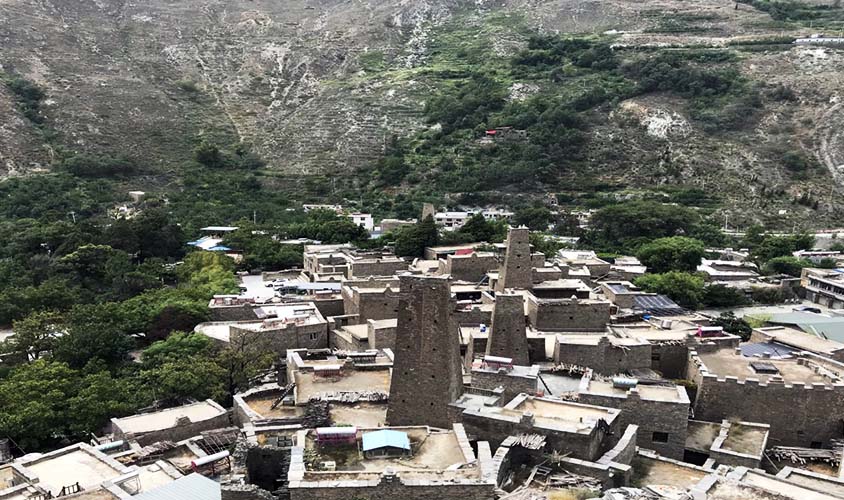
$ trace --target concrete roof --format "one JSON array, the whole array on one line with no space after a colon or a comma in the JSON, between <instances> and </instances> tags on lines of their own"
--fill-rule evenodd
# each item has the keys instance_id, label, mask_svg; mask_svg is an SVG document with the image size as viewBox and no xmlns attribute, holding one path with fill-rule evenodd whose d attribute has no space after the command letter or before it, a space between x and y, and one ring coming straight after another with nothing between
<instances>
[{"instance_id":1,"label":"concrete roof","mask_svg":"<svg viewBox=\"0 0 844 500\"><path fill-rule=\"evenodd\" d=\"M151 413L140 414L122 418L112 419L112 423L125 433L144 433L176 427L178 419L182 417L187 417L193 422L208 420L226 413L226 411L216 403L210 400L204 401Z\"/></svg>"}]
</instances>

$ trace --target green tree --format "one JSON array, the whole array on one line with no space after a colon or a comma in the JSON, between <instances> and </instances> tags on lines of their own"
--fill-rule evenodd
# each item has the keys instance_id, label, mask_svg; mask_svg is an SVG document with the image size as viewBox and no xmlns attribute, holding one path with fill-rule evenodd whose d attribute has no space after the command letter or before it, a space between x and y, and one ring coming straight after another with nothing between
<instances>
[{"instance_id":1,"label":"green tree","mask_svg":"<svg viewBox=\"0 0 844 500\"><path fill-rule=\"evenodd\" d=\"M757 264L761 265L777 257L791 256L793 252L800 250L805 250L810 249L814 246L815 240L814 236L809 234L792 235L784 236L765 235L759 243L752 250L752 257Z\"/></svg>"},{"instance_id":2,"label":"green tree","mask_svg":"<svg viewBox=\"0 0 844 500\"><path fill-rule=\"evenodd\" d=\"M405 226L401 228L396 236L395 245L395 254L402 257L423 257L425 247L435 246L438 242L439 238L438 231L432 216L430 215L423 220L412 226Z\"/></svg>"},{"instance_id":3,"label":"green tree","mask_svg":"<svg viewBox=\"0 0 844 500\"><path fill-rule=\"evenodd\" d=\"M752 328L744 319L736 317L733 312L725 312L720 314L720 316L712 321L712 326L721 326L725 332L742 337L740 338L745 342L750 339L752 332Z\"/></svg>"},{"instance_id":4,"label":"green tree","mask_svg":"<svg viewBox=\"0 0 844 500\"><path fill-rule=\"evenodd\" d=\"M126 360L129 352L134 345L133 339L128 335L127 324L120 305L115 303L105 303L102 304L79 305L70 310L66 317L66 333L59 338L54 353L55 359L66 363L75 368L81 368L91 361L97 359L113 366L121 363Z\"/></svg>"},{"instance_id":5,"label":"green tree","mask_svg":"<svg viewBox=\"0 0 844 500\"><path fill-rule=\"evenodd\" d=\"M703 293L701 300L706 307L722 308L727 307L736 307L746 305L748 301L743 291L735 288L720 284L710 284L705 287Z\"/></svg>"},{"instance_id":6,"label":"green tree","mask_svg":"<svg viewBox=\"0 0 844 500\"><path fill-rule=\"evenodd\" d=\"M652 273L662 273L670 271L679 271L688 272L695 271L700 264L705 252L703 243L695 239L678 236L660 238L642 246L637 253L637 257Z\"/></svg>"},{"instance_id":7,"label":"green tree","mask_svg":"<svg viewBox=\"0 0 844 500\"><path fill-rule=\"evenodd\" d=\"M673 271L661 274L648 274L635 279L634 283L646 291L665 295L684 307L693 309L698 307L701 303L704 292L704 280L700 275Z\"/></svg>"},{"instance_id":8,"label":"green tree","mask_svg":"<svg viewBox=\"0 0 844 500\"><path fill-rule=\"evenodd\" d=\"M221 168L226 166L226 160L220 148L216 145L203 140L194 150L194 158L196 162L206 167L214 169Z\"/></svg>"},{"instance_id":9,"label":"green tree","mask_svg":"<svg viewBox=\"0 0 844 500\"><path fill-rule=\"evenodd\" d=\"M790 255L788 256L776 257L769 260L765 265L763 269L765 274L773 275L774 274L784 274L797 277L800 276L804 267L812 267L812 262L807 260L799 259Z\"/></svg>"},{"instance_id":10,"label":"green tree","mask_svg":"<svg viewBox=\"0 0 844 500\"><path fill-rule=\"evenodd\" d=\"M215 362L224 370L224 388L226 397L225 404L229 405L236 393L248 387L250 380L262 373L266 372L272 365L276 357L273 353L266 336L261 331L251 335L245 334L233 336L225 348L221 349L215 358Z\"/></svg>"},{"instance_id":11,"label":"green tree","mask_svg":"<svg viewBox=\"0 0 844 500\"><path fill-rule=\"evenodd\" d=\"M530 207L521 209L516 211L514 217L515 222L519 225L523 225L532 230L539 231L546 231L553 220L553 217L550 210L546 207L537 206L539 207Z\"/></svg>"},{"instance_id":12,"label":"green tree","mask_svg":"<svg viewBox=\"0 0 844 500\"><path fill-rule=\"evenodd\" d=\"M155 367L170 362L199 355L211 356L213 345L212 340L204 335L191 332L175 332L165 340L159 341L154 343L144 350L142 354L142 360L144 367L148 368Z\"/></svg>"},{"instance_id":13,"label":"green tree","mask_svg":"<svg viewBox=\"0 0 844 500\"><path fill-rule=\"evenodd\" d=\"M141 373L141 378L147 386L151 388L155 400L170 404L179 404L189 399L214 399L220 401L225 401L226 396L224 383L226 375L226 371L212 359L201 354L182 358L169 359Z\"/></svg>"},{"instance_id":14,"label":"green tree","mask_svg":"<svg viewBox=\"0 0 844 500\"><path fill-rule=\"evenodd\" d=\"M481 213L477 213L470 217L456 233L466 236L466 239L472 242L491 242L502 241L498 238L506 234L506 224L500 224L488 221Z\"/></svg>"},{"instance_id":15,"label":"green tree","mask_svg":"<svg viewBox=\"0 0 844 500\"><path fill-rule=\"evenodd\" d=\"M42 355L51 353L55 347L58 339L64 327L61 315L55 312L46 311L32 313L25 318L14 322L13 327L14 335L7 344L10 353L14 353L16 358L27 361L38 360Z\"/></svg>"},{"instance_id":16,"label":"green tree","mask_svg":"<svg viewBox=\"0 0 844 500\"><path fill-rule=\"evenodd\" d=\"M8 378L0 380L0 434L14 439L20 447L27 451L38 451L55 444L68 433L67 420L73 416L68 413L67 400L75 393L78 383L78 374L66 364L51 362L42 359L16 368Z\"/></svg>"},{"instance_id":17,"label":"green tree","mask_svg":"<svg viewBox=\"0 0 844 500\"><path fill-rule=\"evenodd\" d=\"M700 219L696 212L686 207L662 204L649 201L632 201L606 207L599 210L592 216L590 229L585 237L585 241L606 250L630 251L636 245L652 239L680 235L688 230Z\"/></svg>"}]
</instances>

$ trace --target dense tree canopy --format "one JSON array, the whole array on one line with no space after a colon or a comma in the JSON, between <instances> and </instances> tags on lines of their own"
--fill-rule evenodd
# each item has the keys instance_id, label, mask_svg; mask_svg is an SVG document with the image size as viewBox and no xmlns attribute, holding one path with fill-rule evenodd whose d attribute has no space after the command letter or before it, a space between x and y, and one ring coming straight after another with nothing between
<instances>
[{"instance_id":1,"label":"dense tree canopy","mask_svg":"<svg viewBox=\"0 0 844 500\"><path fill-rule=\"evenodd\" d=\"M678 236L661 238L641 246L637 254L638 259L653 273L662 273L670 271L679 271L688 272L695 271L700 264L706 250L703 243L695 239Z\"/></svg>"},{"instance_id":2,"label":"dense tree canopy","mask_svg":"<svg viewBox=\"0 0 844 500\"><path fill-rule=\"evenodd\" d=\"M662 204L649 201L634 201L609 206L598 210L592 217L590 230L586 237L587 242L603 249L624 250L633 248L652 239L681 235L691 230L693 226L699 222L699 215L686 207Z\"/></svg>"}]
</instances>

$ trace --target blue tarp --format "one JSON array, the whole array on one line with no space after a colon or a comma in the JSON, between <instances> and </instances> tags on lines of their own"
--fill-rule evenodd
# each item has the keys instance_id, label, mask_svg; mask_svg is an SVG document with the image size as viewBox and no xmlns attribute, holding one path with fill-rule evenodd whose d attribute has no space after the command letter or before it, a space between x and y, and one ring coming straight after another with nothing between
<instances>
[{"instance_id":1,"label":"blue tarp","mask_svg":"<svg viewBox=\"0 0 844 500\"><path fill-rule=\"evenodd\" d=\"M398 449L411 450L410 443L407 433L393 430L380 430L363 434L362 439L363 450L364 452L387 447L400 448Z\"/></svg>"}]
</instances>

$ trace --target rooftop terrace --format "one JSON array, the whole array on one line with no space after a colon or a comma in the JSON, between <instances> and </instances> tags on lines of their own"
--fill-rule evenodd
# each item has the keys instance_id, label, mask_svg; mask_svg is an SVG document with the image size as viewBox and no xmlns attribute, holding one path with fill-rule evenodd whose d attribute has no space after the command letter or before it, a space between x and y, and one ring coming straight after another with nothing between
<instances>
[{"instance_id":1,"label":"rooftop terrace","mask_svg":"<svg viewBox=\"0 0 844 500\"><path fill-rule=\"evenodd\" d=\"M315 397L328 393L377 391L389 394L390 384L390 370L386 369L378 370L350 370L346 369L338 376L329 376L318 375L313 372L295 372L296 392L296 404L303 404Z\"/></svg>"},{"instance_id":2,"label":"rooftop terrace","mask_svg":"<svg viewBox=\"0 0 844 500\"><path fill-rule=\"evenodd\" d=\"M216 403L210 400L204 401L151 413L139 414L127 417L112 419L112 423L125 433L133 433L138 434L176 427L180 418L189 418L192 423L211 419L226 413L226 410Z\"/></svg>"},{"instance_id":3,"label":"rooftop terrace","mask_svg":"<svg viewBox=\"0 0 844 500\"><path fill-rule=\"evenodd\" d=\"M566 432L590 434L597 425L597 421L603 420L610 424L619 416L619 410L575 403L534 397L520 394L500 410L499 414L520 417L527 413L531 413L537 426L556 429Z\"/></svg>"},{"instance_id":4,"label":"rooftop terrace","mask_svg":"<svg viewBox=\"0 0 844 500\"><path fill-rule=\"evenodd\" d=\"M822 383L826 384L839 381L838 377L833 376L829 373L819 373L813 368L819 364L813 361L804 362L799 359L771 359L742 356L729 349L722 349L714 352L697 355L710 373L720 378L730 376L742 381L752 377L762 382L766 382L777 376L782 378L785 382L808 383Z\"/></svg>"},{"instance_id":5,"label":"rooftop terrace","mask_svg":"<svg viewBox=\"0 0 844 500\"><path fill-rule=\"evenodd\" d=\"M689 399L684 388L677 386L664 386L639 384L634 389L641 399L646 400L664 402L671 402L683 404L689 404ZM628 397L630 393L629 389L615 387L612 382L594 380L590 380L586 392L597 395L620 397Z\"/></svg>"},{"instance_id":6,"label":"rooftop terrace","mask_svg":"<svg viewBox=\"0 0 844 500\"><path fill-rule=\"evenodd\" d=\"M30 460L22 461L21 465L38 478L38 485L56 496L60 493L63 487L79 483L80 487L85 490L93 489L105 482L116 479L128 471L118 463L105 456L86 445L75 445Z\"/></svg>"}]
</instances>

